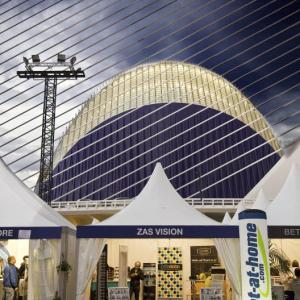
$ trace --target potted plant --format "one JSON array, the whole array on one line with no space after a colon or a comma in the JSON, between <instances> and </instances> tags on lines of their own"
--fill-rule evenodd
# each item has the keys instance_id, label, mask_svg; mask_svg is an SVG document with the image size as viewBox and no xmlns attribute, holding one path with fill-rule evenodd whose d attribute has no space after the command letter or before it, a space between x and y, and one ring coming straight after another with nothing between
<instances>
[{"instance_id":1,"label":"potted plant","mask_svg":"<svg viewBox=\"0 0 300 300\"><path fill-rule=\"evenodd\" d=\"M72 270L72 268L68 263L68 262L64 260L63 259L57 267L56 266L57 272L65 272L67 273Z\"/></svg>"},{"instance_id":2,"label":"potted plant","mask_svg":"<svg viewBox=\"0 0 300 300\"><path fill-rule=\"evenodd\" d=\"M275 245L270 242L269 243L269 250L270 268L270 272L272 276L279 276L280 274L281 273L285 275L293 275L291 274L290 265L290 261L283 251L282 251L275 246Z\"/></svg>"}]
</instances>

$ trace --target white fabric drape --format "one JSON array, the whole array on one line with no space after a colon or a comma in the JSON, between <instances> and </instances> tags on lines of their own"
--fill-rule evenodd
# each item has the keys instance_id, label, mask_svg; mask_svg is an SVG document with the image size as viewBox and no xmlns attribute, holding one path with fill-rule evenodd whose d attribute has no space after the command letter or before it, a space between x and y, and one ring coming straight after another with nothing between
<instances>
[{"instance_id":1,"label":"white fabric drape","mask_svg":"<svg viewBox=\"0 0 300 300\"><path fill-rule=\"evenodd\" d=\"M102 252L105 245L105 239L80 239L78 243L79 244L78 249L78 256L77 283L76 300L86 300L85 292L92 277L93 272L94 272Z\"/></svg>"},{"instance_id":2,"label":"white fabric drape","mask_svg":"<svg viewBox=\"0 0 300 300\"><path fill-rule=\"evenodd\" d=\"M57 239L51 240L30 240L29 247L29 271L28 282L29 286L28 293L28 300L52 300L54 296L56 291L58 291L58 274L55 266L59 265L60 257L60 249L61 241Z\"/></svg>"},{"instance_id":3,"label":"white fabric drape","mask_svg":"<svg viewBox=\"0 0 300 300\"><path fill-rule=\"evenodd\" d=\"M218 254L224 266L232 288L233 290L233 300L240 300L242 292L241 279L241 275L240 252L240 248L239 239L235 239L231 238L232 239L217 238L219 239L213 239L218 252ZM235 223L235 218L231 219L228 213L226 213L223 220L222 224L227 225ZM239 209L237 210L236 214L242 209L243 205L241 204Z\"/></svg>"},{"instance_id":4,"label":"white fabric drape","mask_svg":"<svg viewBox=\"0 0 300 300\"><path fill-rule=\"evenodd\" d=\"M226 273L229 279L233 292L234 297L236 300L241 299L241 294L242 290L241 285L241 281L240 250L239 239L214 239L215 245L217 249L220 258L226 270Z\"/></svg>"}]
</instances>

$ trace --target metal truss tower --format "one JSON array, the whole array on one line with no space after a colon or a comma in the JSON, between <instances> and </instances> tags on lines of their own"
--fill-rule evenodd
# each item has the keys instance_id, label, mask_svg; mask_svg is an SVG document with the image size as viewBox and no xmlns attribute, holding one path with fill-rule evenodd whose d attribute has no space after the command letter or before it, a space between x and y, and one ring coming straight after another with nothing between
<instances>
[{"instance_id":1,"label":"metal truss tower","mask_svg":"<svg viewBox=\"0 0 300 300\"><path fill-rule=\"evenodd\" d=\"M80 68L76 70L74 68L75 58L74 56L68 64L65 60L65 55L61 54L58 54L58 59L57 63L41 63L38 55L32 55L32 64L24 57L25 67L26 65L26 71L18 71L17 75L21 78L41 80L45 80L43 111L42 133L41 146L41 153L40 170L38 182L38 194L44 201L50 204L52 199L52 178L53 164L54 148L55 126L56 101L57 89L57 80L59 79L70 80L85 77L84 73ZM58 70L58 68L66 67L70 70Z\"/></svg>"}]
</instances>

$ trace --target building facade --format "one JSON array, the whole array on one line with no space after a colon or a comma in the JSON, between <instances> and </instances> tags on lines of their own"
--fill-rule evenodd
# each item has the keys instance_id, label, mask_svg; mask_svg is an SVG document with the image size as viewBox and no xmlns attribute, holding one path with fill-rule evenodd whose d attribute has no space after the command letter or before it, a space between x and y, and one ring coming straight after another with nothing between
<instances>
[{"instance_id":1,"label":"building facade","mask_svg":"<svg viewBox=\"0 0 300 300\"><path fill-rule=\"evenodd\" d=\"M96 94L89 99L67 129L56 150L53 180L53 201L98 200L132 198L139 194L153 170L155 163L160 161L172 183L183 198L243 198L280 158L278 141L264 118L248 99L235 87L222 77L204 68L195 65L172 61L162 61L138 66L123 73L103 85Z\"/></svg>"}]
</instances>

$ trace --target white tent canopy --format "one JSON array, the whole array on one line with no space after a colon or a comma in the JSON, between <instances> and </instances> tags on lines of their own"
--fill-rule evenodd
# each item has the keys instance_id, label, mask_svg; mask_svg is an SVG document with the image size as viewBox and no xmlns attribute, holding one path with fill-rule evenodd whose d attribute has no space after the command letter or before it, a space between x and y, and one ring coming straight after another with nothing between
<instances>
[{"instance_id":1,"label":"white tent canopy","mask_svg":"<svg viewBox=\"0 0 300 300\"><path fill-rule=\"evenodd\" d=\"M79 243L79 257L77 287L77 294L76 299L85 299L85 291L98 261L105 243L104 238L175 238L192 237L196 238L207 237L238 237L238 230L236 226L222 225L199 212L184 201L174 188L167 177L160 163L157 163L153 172L145 187L132 203L118 213L100 223L87 226L81 226L77 227L77 236L80 238Z\"/></svg>"},{"instance_id":2,"label":"white tent canopy","mask_svg":"<svg viewBox=\"0 0 300 300\"><path fill-rule=\"evenodd\" d=\"M230 226L222 225L201 213L185 202L173 187L166 175L160 163L157 163L151 176L141 193L128 206L118 213L111 217L97 224L86 226L77 226L77 236L80 238L140 238L171 238L190 237L200 238L223 237L237 237L239 232ZM142 226L146 228L152 227L153 235L150 230L148 235L147 230L141 231ZM178 231L176 235L177 226L181 226ZM171 227L174 232L169 232ZM164 228L164 230L159 230L159 228Z\"/></svg>"},{"instance_id":3,"label":"white tent canopy","mask_svg":"<svg viewBox=\"0 0 300 300\"><path fill-rule=\"evenodd\" d=\"M184 201L174 188L167 177L160 163L157 163L152 175L143 190L131 204L115 215L99 224L100 226L105 225L218 225L219 223L213 220L196 210Z\"/></svg>"},{"instance_id":4,"label":"white tent canopy","mask_svg":"<svg viewBox=\"0 0 300 300\"><path fill-rule=\"evenodd\" d=\"M272 168L258 183L245 197L245 199L256 199L259 192L262 188L268 200L274 199L281 189L288 175L292 165L296 163L300 166L300 141L297 142L285 150L285 154Z\"/></svg>"},{"instance_id":5,"label":"white tent canopy","mask_svg":"<svg viewBox=\"0 0 300 300\"><path fill-rule=\"evenodd\" d=\"M237 300L241 298L241 275L240 254L240 250L239 239L230 239L218 238L214 239L215 245L221 260L225 268L233 290L233 300ZM234 224L238 221L231 219L230 215L226 212L223 219L222 224ZM239 212L243 210L244 208L241 201L238 208Z\"/></svg>"},{"instance_id":6,"label":"white tent canopy","mask_svg":"<svg viewBox=\"0 0 300 300\"><path fill-rule=\"evenodd\" d=\"M300 205L299 197L300 193L300 168L298 164L293 164L290 170L285 182L280 191L273 201L272 201L267 210L268 224L275 226L300 226L300 221L299 217Z\"/></svg>"},{"instance_id":7,"label":"white tent canopy","mask_svg":"<svg viewBox=\"0 0 300 300\"><path fill-rule=\"evenodd\" d=\"M55 267L61 262L62 245L61 240L62 235L66 236L66 231L70 229L74 232L75 227L49 206L18 179L9 169L4 162L0 158L0 189L1 193L0 226L0 239L32 239L29 245L29 266L28 283L29 287L28 292L28 299L35 299L52 300L57 290L63 291L62 286L59 290L59 275ZM69 240L73 239L75 245L75 233L67 235Z\"/></svg>"},{"instance_id":8,"label":"white tent canopy","mask_svg":"<svg viewBox=\"0 0 300 300\"><path fill-rule=\"evenodd\" d=\"M11 172L1 158L0 161L0 188L1 194L0 227L6 227L10 228L17 227L25 227L33 229L37 227L61 227L63 226L75 229L75 227L58 213L50 207L26 186ZM46 231L38 233L45 236L39 236L47 238L47 232ZM10 236L5 237L10 239Z\"/></svg>"},{"instance_id":9,"label":"white tent canopy","mask_svg":"<svg viewBox=\"0 0 300 300\"><path fill-rule=\"evenodd\" d=\"M266 211L267 207L269 206L271 202L270 201L267 197L263 190L264 189L261 189L258 194L256 199L252 207L250 208L255 209Z\"/></svg>"},{"instance_id":10,"label":"white tent canopy","mask_svg":"<svg viewBox=\"0 0 300 300\"><path fill-rule=\"evenodd\" d=\"M246 210L244 209L248 209L247 208L242 200L238 205L235 213L233 217L232 218L230 223L236 225L238 225L238 215L240 212Z\"/></svg>"},{"instance_id":11,"label":"white tent canopy","mask_svg":"<svg viewBox=\"0 0 300 300\"><path fill-rule=\"evenodd\" d=\"M229 214L230 213L226 212L223 218L222 223L223 224L227 225L231 223L232 219Z\"/></svg>"}]
</instances>

